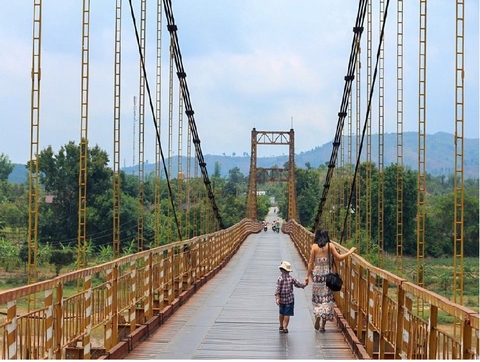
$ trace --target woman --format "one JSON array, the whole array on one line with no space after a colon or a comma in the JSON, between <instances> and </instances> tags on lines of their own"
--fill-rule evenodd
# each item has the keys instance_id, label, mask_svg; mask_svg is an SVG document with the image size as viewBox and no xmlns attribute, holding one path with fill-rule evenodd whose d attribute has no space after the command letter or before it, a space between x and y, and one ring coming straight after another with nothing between
<instances>
[{"instance_id":1,"label":"woman","mask_svg":"<svg viewBox=\"0 0 480 362\"><path fill-rule=\"evenodd\" d=\"M334 321L334 298L333 293L326 285L326 276L330 271L328 263L328 256L329 250L331 254L330 258L338 261L342 261L354 252L357 249L353 246L346 254L339 254L333 244L329 243L329 239L328 232L322 228L316 231L314 242L311 248L310 255L305 283L308 283L310 275L312 278L312 302L314 310L315 320L315 329L324 332L326 321Z\"/></svg>"}]
</instances>

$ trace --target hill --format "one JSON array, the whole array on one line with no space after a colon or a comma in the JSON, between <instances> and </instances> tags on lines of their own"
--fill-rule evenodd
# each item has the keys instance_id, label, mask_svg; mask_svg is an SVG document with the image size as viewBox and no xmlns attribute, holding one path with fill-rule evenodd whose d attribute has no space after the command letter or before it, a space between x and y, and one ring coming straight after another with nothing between
<instances>
[{"instance_id":1,"label":"hill","mask_svg":"<svg viewBox=\"0 0 480 362\"><path fill-rule=\"evenodd\" d=\"M442 132L426 136L426 171L433 176L443 175L448 176L454 173L454 135ZM204 155L209 175L213 174L216 161L220 164L222 176L228 176L229 171L237 166L244 175L248 175L250 166L250 156ZM479 138L464 138L464 177L479 179ZM297 167L304 168L307 162L311 167L316 168L321 164L326 164L330 159L332 151L332 141L312 150L295 155L295 162ZM406 132L403 136L403 165L414 170L418 169L418 137L416 132ZM384 134L384 166L386 167L396 162L396 133ZM276 166L283 167L284 163L288 161L288 155L269 157L262 157L257 160L257 167L269 167ZM9 181L19 183L25 182L29 176L23 164L15 164L14 170L10 176ZM378 165L378 135L372 135L372 146L371 153L373 162ZM172 158L172 178L176 178L178 161L176 156ZM154 171L154 164L146 163L144 169L146 175ZM137 168L127 167L122 170L129 174L138 172ZM366 160L366 146L364 145L362 153L362 162ZM352 151L356 148L355 138L352 138ZM186 157L182 157L182 164L187 165ZM347 147L346 139L343 147ZM355 163L356 159L351 161ZM194 162L191 162L193 168Z\"/></svg>"}]
</instances>

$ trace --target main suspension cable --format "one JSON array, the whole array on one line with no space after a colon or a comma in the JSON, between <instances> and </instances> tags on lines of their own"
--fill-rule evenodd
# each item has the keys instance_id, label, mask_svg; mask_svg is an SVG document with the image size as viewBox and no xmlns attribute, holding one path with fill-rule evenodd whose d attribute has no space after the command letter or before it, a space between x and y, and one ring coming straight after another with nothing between
<instances>
[{"instance_id":1,"label":"main suspension cable","mask_svg":"<svg viewBox=\"0 0 480 362\"><path fill-rule=\"evenodd\" d=\"M377 51L376 62L371 86L370 90L364 125L360 144L355 167L354 176L353 174L351 189L347 205L348 210L350 209L350 205L352 200L355 184L356 177L358 172L363 145L369 117L371 109L371 105L373 97L375 85L377 77L378 69L384 36L385 27L389 4L390 0L387 0L383 17L382 27ZM339 242L341 245L345 233L349 211L345 215L344 222Z\"/></svg>"},{"instance_id":2,"label":"main suspension cable","mask_svg":"<svg viewBox=\"0 0 480 362\"><path fill-rule=\"evenodd\" d=\"M225 228L217 206L206 166L206 165L200 145L200 140L198 134L194 117L194 112L191 104L189 92L186 80L186 74L184 68L177 35L177 27L175 24L172 8L171 0L164 0L165 13L168 25L167 26L168 31L170 32L174 41L173 44L173 50L177 71L177 75L180 83L185 107L185 112L187 116L192 137L204 181L214 214L218 222L220 228Z\"/></svg>"},{"instance_id":3,"label":"main suspension cable","mask_svg":"<svg viewBox=\"0 0 480 362\"><path fill-rule=\"evenodd\" d=\"M328 169L325 181L322 195L315 220L313 231L314 233L319 228L320 220L327 197L331 179L333 175L333 170L335 166L342 135L345 117L347 116L348 107L351 91L352 83L355 77L354 75L356 62L358 53L358 45L360 41L363 30L363 26L367 4L367 0L360 0L359 3L355 25L353 29L354 34L352 42L347 74L345 77L345 82L343 95L338 118L336 134L334 139L332 152L330 160L328 164Z\"/></svg>"},{"instance_id":4,"label":"main suspension cable","mask_svg":"<svg viewBox=\"0 0 480 362\"><path fill-rule=\"evenodd\" d=\"M152 98L147 75L145 64L145 60L141 50L140 40L137 27L135 14L132 3L132 0L129 0L130 9L138 47L141 63L143 74L145 79L145 83L149 99L149 103L153 121L155 126L155 130L158 143L162 160L164 171L165 172L169 195L177 230L179 240L182 240L182 236L179 223L176 212L173 197L173 193L172 191L163 151L162 149L160 135L158 129Z\"/></svg>"},{"instance_id":5,"label":"main suspension cable","mask_svg":"<svg viewBox=\"0 0 480 362\"><path fill-rule=\"evenodd\" d=\"M343 131L344 118L346 117L349 99L349 95L351 91L351 84L354 78L353 72L357 54L357 45L360 40L363 29L363 22L365 17L366 1L360 1L358 13L354 30L354 38L352 42L352 49L349 61L349 71L345 79L344 95L342 101L341 109L339 113L339 120L337 126L337 131L333 145L333 149L330 161L328 165L328 170L321 200L315 222L313 232L317 230L319 226L321 216L328 192L330 186L330 182L336 162L337 155L341 140L341 136ZM376 59L376 64L370 90L364 125L358 151L354 174L352 180L351 189L347 204L347 210L349 210L353 196L355 186L355 182L358 171L368 120L370 114L375 84L377 76L381 49L383 43L386 20L388 12L389 0L387 0L379 42ZM349 211L345 214L344 222L339 241L341 245L346 230Z\"/></svg>"}]
</instances>

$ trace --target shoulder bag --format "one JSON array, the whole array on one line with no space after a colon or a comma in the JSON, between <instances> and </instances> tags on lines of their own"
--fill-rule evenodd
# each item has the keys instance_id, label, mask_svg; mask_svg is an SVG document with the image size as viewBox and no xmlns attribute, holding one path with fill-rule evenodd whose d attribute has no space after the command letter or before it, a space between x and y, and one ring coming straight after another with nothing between
<instances>
[{"instance_id":1,"label":"shoulder bag","mask_svg":"<svg viewBox=\"0 0 480 362\"><path fill-rule=\"evenodd\" d=\"M328 256L329 272L326 277L326 283L327 287L333 291L340 291L342 287L343 283L343 281L339 275L338 274L338 273L332 271L331 267L332 265L330 261L330 256L331 252L330 249L330 245L326 244L328 245Z\"/></svg>"}]
</instances>

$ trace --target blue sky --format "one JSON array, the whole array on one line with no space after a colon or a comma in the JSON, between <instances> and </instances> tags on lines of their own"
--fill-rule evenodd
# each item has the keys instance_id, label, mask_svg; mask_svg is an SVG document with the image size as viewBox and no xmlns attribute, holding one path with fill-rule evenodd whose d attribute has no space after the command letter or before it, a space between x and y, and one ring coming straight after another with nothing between
<instances>
[{"instance_id":1,"label":"blue sky","mask_svg":"<svg viewBox=\"0 0 480 362\"><path fill-rule=\"evenodd\" d=\"M358 2L351 0L322 1L248 0L173 0L173 9L201 146L204 154L250 154L252 128L262 131L287 131L294 125L296 153L304 152L331 141L334 137L344 84ZM80 136L81 0L43 0L41 105L40 109L40 150L51 144L55 152L71 140L78 143ZM33 1L4 1L0 15L0 108L2 131L0 135L0 153L7 154L13 163L26 163L30 156L30 115ZM455 1L436 0L428 3L427 94L427 133L445 132L454 133L455 37ZM90 146L98 145L112 155L113 145L114 0L91 0L90 37L89 134ZM139 94L139 61L128 3L124 0L122 53L121 152L122 165L129 166L139 157L133 153L135 142L138 151L138 140L133 137L133 97ZM478 0L466 0L465 39L465 136L475 138L479 135L479 10ZM418 1L404 1L404 131L418 131ZM385 132L396 132L396 2L392 1L389 9L385 48ZM155 28L156 6L152 0L147 2L147 71L151 90L155 91ZM163 28L162 140L164 153L167 153L168 87L168 32ZM152 163L154 159L154 138L152 117L147 106L145 112L145 160ZM378 0L373 1L373 54L376 55L378 32ZM259 156L282 155L288 148L263 146L259 148ZM372 132L377 133L378 104L374 101ZM178 117L178 87L175 83L174 104L175 125ZM362 123L364 118L367 90L362 89ZM177 154L177 131L175 126L173 152ZM367 64L364 50L362 61L364 72ZM139 0L133 4L139 18ZM184 116L184 134L186 139L186 116ZM187 154L184 141L183 154Z\"/></svg>"}]
</instances>

